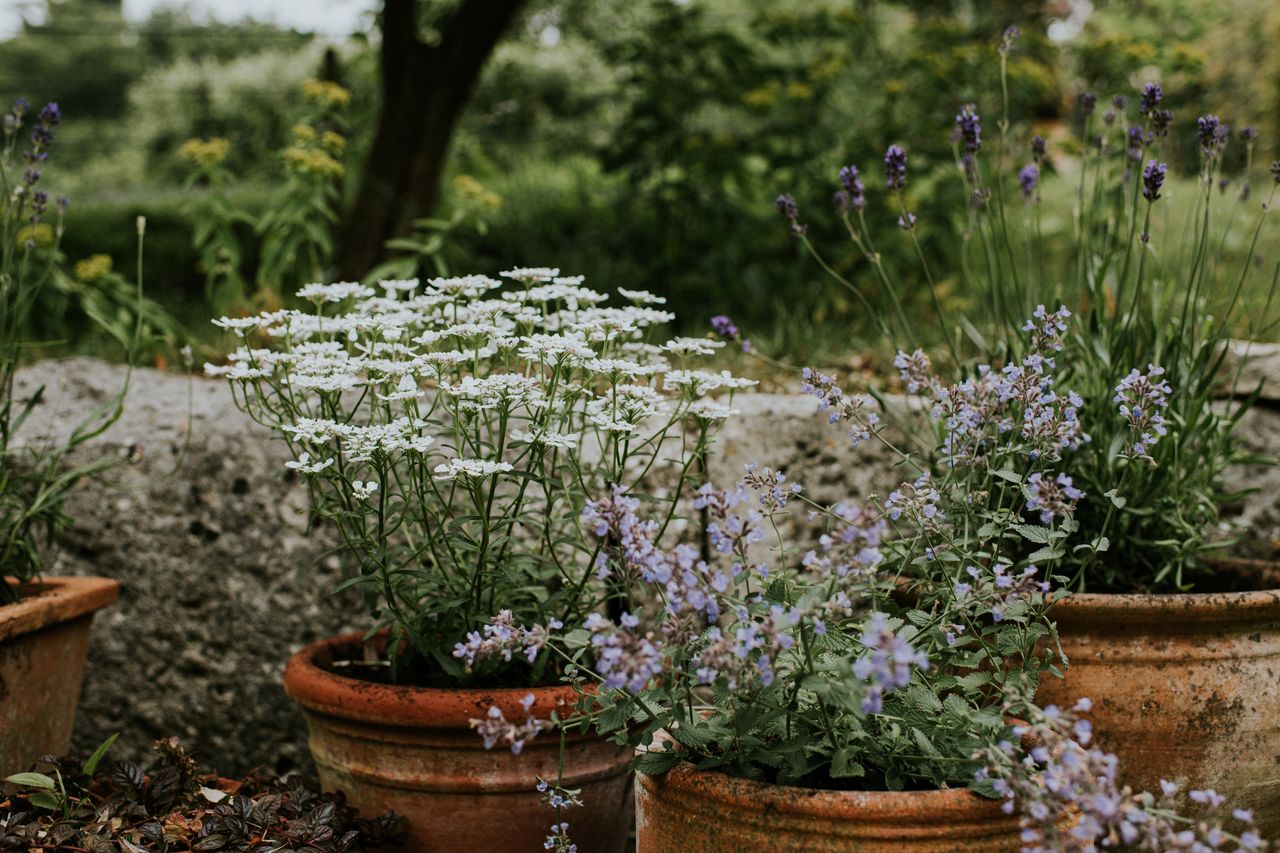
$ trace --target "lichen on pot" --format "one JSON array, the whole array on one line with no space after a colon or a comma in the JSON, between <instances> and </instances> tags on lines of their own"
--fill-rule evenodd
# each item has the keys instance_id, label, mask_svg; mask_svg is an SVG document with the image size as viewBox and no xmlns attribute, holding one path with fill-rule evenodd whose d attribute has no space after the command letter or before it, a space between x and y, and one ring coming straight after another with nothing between
<instances>
[{"instance_id":1,"label":"lichen on pot","mask_svg":"<svg viewBox=\"0 0 1280 853\"><path fill-rule=\"evenodd\" d=\"M683 762L659 778L638 773L636 781L637 817L637 853L728 853L747 850L794 851L858 851L862 853L999 853L1019 850L1020 818L1004 812L999 801L985 799L966 789L888 792L830 791L769 784L698 769Z\"/></svg>"}]
</instances>

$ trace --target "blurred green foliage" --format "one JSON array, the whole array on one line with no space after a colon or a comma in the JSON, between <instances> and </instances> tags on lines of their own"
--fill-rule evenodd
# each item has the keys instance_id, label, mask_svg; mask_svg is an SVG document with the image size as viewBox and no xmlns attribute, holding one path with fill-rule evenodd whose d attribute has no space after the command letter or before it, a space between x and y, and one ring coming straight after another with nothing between
<instances>
[{"instance_id":1,"label":"blurred green foliage","mask_svg":"<svg viewBox=\"0 0 1280 853\"><path fill-rule=\"evenodd\" d=\"M909 206L922 220L919 235L946 299L964 300L956 273L959 193L948 129L960 104L975 102L991 139L1002 109L995 44L1009 24L1024 30L1009 65L1011 114L1028 119L1058 153L1072 154L1065 130L1081 90L1134 96L1143 82L1160 79L1181 128L1205 111L1264 131L1256 161L1270 162L1280 130L1280 52L1266 49L1280 33L1280 12L1265 0L1101 0L1081 19L1076 4L1004 0L529 0L518 23L492 56L456 135L441 207L409 242L398 244L396 271L493 271L519 264L554 264L604 287L622 286L661 292L695 332L712 313L730 313L746 331L804 357L832 358L861 347L868 325L855 299L833 290L787 232L772 203L784 191L804 200L830 198L840 165L858 163L869 186L881 186L884 147L899 142L910 152ZM349 199L377 115L377 56L366 32L335 44L259 23L203 24L183 12L157 10L146 23L127 25L112 0L60 0L40 25L28 25L0 51L0 91L16 80L40 80L77 120L60 141L71 154L68 259L104 252L126 267L134 216L148 215L148 279L153 293L202 334L206 266L190 243L201 185L182 189L186 168L176 153L186 139L223 137L231 144L225 167L240 179L233 200L256 219L266 208L300 103L297 84L309 77L335 80L352 91L343 197ZM889 266L916 269L892 216L870 220L871 236ZM441 223L471 221L459 176L501 199L483 218L486 227L441 227ZM818 202L801 209L815 239L834 240L842 227ZM873 301L882 298L853 255L836 263ZM924 307L922 282L906 274L901 285L907 308ZM1190 163L1196 154L1184 132L1165 157ZM256 277L257 251L249 247L240 262L248 281Z\"/></svg>"}]
</instances>

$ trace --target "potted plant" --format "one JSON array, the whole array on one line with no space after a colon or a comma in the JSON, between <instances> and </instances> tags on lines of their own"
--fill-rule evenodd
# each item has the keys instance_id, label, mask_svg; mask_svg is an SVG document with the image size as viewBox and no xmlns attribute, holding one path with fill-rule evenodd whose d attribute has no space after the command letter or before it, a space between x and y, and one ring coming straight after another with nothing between
<instances>
[{"instance_id":1,"label":"potted plant","mask_svg":"<svg viewBox=\"0 0 1280 853\"><path fill-rule=\"evenodd\" d=\"M1261 849L1249 814L1192 821L1171 810L1167 794L1144 796L1114 784L1114 759L1094 755L1088 722L1034 703L1037 684L1060 659L1054 650L1049 581L1075 544L1074 504L1081 498L1066 485L1056 500L1041 492L1044 515L1027 521L1019 512L1039 481L1026 470L1029 460L1053 468L1080 445L1074 396L1056 386L1052 370L1019 379L1006 395L993 393L997 377L938 386L958 405L980 402L994 420L1037 421L1043 429L994 431L979 441L966 422L943 409L934 415L955 454L955 467L934 477L924 472L884 497L827 506L812 501L780 472L750 465L744 480L728 492L703 485L696 502L707 518L708 554L687 543L664 549L654 541L660 524L622 489L588 504L582 518L601 548L603 575L632 582L634 609L611 618L598 612L553 634L548 645L566 661L568 673L596 697L590 724L642 750L637 762L637 842L640 853L741 850L982 851L1019 850L1035 836L1050 850L1089 849L1126 821L1156 839L1185 838L1214 845L1238 838L1241 849ZM877 440L902 453L876 422L873 400L845 395L832 377L809 370L805 388L855 441ZM547 780L561 822L593 806L568 783ZM1031 353L1050 353L1062 335L1053 317L1032 324ZM806 510L819 527L809 535L782 535L797 523L792 508ZM554 832L546 845L561 851L573 843ZM1111 775L1091 776L1101 764L1112 767ZM1073 788L1056 784L1069 773ZM1091 798L1105 792L1112 805Z\"/></svg>"},{"instance_id":2,"label":"potted plant","mask_svg":"<svg viewBox=\"0 0 1280 853\"><path fill-rule=\"evenodd\" d=\"M42 549L70 522L63 510L64 496L78 481L112 464L108 457L71 466L66 454L107 429L120 414L124 390L74 428L65 440L50 441L19 433L26 419L43 398L43 386L22 398L14 386L45 286L57 270L65 197L51 204L40 180L61 114L55 102L34 113L21 98L3 117L3 142L0 151L0 775L24 768L41 755L62 753L69 745L81 684L92 615L118 597L117 581L88 577L42 578Z\"/></svg>"},{"instance_id":3,"label":"potted plant","mask_svg":"<svg viewBox=\"0 0 1280 853\"><path fill-rule=\"evenodd\" d=\"M1234 135L1215 115L1194 122L1200 167L1195 178L1173 185L1161 149L1175 124L1154 82L1135 101L1118 95L1098 120L1094 95L1081 96L1079 155L1053 157L1041 136L1032 137L1023 160L1013 149L1006 96L996 146L986 146L980 114L972 104L960 109L952 137L967 208L958 252L972 310L945 309L918 233L932 226L911 213L906 150L894 144L885 154L885 180L891 209L920 263L921 309L935 313L943 338L938 356L978 383L1052 366L1084 398L1076 413L1082 446L1054 473L1033 459L1024 470L1039 477L1036 494L1081 491L1075 512L1084 546L1064 554L1059 587L1074 592L1054 605L1062 652L1071 664L1064 678L1045 679L1040 688L1041 701L1061 704L1078 695L1093 695L1099 742L1121 756L1126 781L1152 788L1163 778L1216 789L1255 809L1265 833L1280 832L1280 783L1273 760L1280 750L1280 585L1273 570L1229 559L1233 538L1221 535L1221 508L1242 496L1223 482L1229 466L1257 459L1244 452L1238 428L1257 391L1235 394L1240 365L1228 362L1232 335L1254 339L1265 331L1277 277L1255 266L1254 251L1280 177L1280 168L1238 250L1225 238L1239 212L1257 205L1250 169L1257 133L1247 126ZM864 259L868 283L881 283L889 310L876 315L880 327L902 348L895 361L907 391L945 409L952 404L925 380L930 358L918 344L893 273L869 241L866 188L856 167L842 169L835 210ZM928 471L947 469L953 454L940 435L917 422L906 430L924 439L915 459ZM1022 329L1054 317L1064 332L1056 349L1031 365ZM793 199L778 200L792 233L813 250ZM1244 171L1234 184L1225 174L1228 145L1241 145ZM1041 176L1054 168L1076 187L1072 196L1041 184ZM978 418L976 435L992 428L1036 428L1036 424L995 424ZM1027 518L1043 513L1043 498L1032 496L1021 507ZM1044 235L1045 224L1070 223L1070 234ZM1002 71L1013 42L1007 38L999 50ZM909 423L920 416L908 408L893 411ZM841 278L858 295L865 290Z\"/></svg>"},{"instance_id":4,"label":"potted plant","mask_svg":"<svg viewBox=\"0 0 1280 853\"><path fill-rule=\"evenodd\" d=\"M285 689L304 709L322 782L364 810L392 809L407 818L409 849L515 849L543 843L547 824L536 780L563 773L599 806L575 827L588 850L622 850L631 816L629 751L598 737L550 729L575 717L580 695L563 681L563 663L544 647L549 633L598 609L627 606L621 582L601 572L600 549L577 522L589 495L618 487L645 494L664 536L675 536L685 527L679 510L715 426L730 414L729 397L750 382L695 368L719 344L703 339L653 337L672 318L649 293L620 291L625 307L605 307L607 297L552 269L516 269L503 274L509 285L483 276L358 284L307 285L297 295L312 308L217 321L246 339L227 365L209 370L229 377L237 400L252 417L282 434L295 453L289 467L307 478L315 515L336 530L349 568L344 587L361 591L369 605L369 632L318 642L296 653L285 672ZM501 742L510 752L485 749Z\"/></svg>"}]
</instances>

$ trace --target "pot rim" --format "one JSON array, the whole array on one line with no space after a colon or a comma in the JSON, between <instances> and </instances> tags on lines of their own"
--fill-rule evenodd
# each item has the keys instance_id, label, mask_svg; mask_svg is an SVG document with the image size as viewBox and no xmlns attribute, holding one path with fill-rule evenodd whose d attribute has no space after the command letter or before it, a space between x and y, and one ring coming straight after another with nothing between
<instances>
[{"instance_id":1,"label":"pot rim","mask_svg":"<svg viewBox=\"0 0 1280 853\"><path fill-rule=\"evenodd\" d=\"M924 812L936 821L955 820L963 821L1000 819L1016 821L1018 817L1005 814L999 800L987 800L967 788L932 789L917 791L837 791L772 784L743 778L712 770L700 770L690 762L682 761L660 778L637 772L637 783L652 789L658 786L666 787L681 795L714 801L732 809L854 822L865 824L899 824L906 820L917 821Z\"/></svg>"},{"instance_id":2,"label":"pot rim","mask_svg":"<svg viewBox=\"0 0 1280 853\"><path fill-rule=\"evenodd\" d=\"M30 595L15 603L0 606L0 642L89 615L117 600L121 584L118 580L99 577L67 576L49 576L25 586ZM14 578L3 578L3 583L15 582Z\"/></svg>"},{"instance_id":3,"label":"pot rim","mask_svg":"<svg viewBox=\"0 0 1280 853\"><path fill-rule=\"evenodd\" d=\"M1280 563L1240 558L1216 560L1219 565L1240 568L1277 585L1272 588L1223 592L1151 593L1069 593L1051 604L1048 614L1060 624L1110 623L1114 626L1158 624L1171 633L1188 627L1229 623L1280 620Z\"/></svg>"},{"instance_id":4,"label":"pot rim","mask_svg":"<svg viewBox=\"0 0 1280 853\"><path fill-rule=\"evenodd\" d=\"M285 692L305 710L346 720L396 727L471 730L470 720L484 717L494 705L510 720L523 720L526 712L520 701L531 693L535 698L528 712L538 719L547 720L555 710L563 717L576 705L580 693L571 685L518 688L436 688L385 684L337 674L323 667L321 662L332 661L340 650L363 643L366 635L360 631L325 638L307 645L291 656L284 673Z\"/></svg>"}]
</instances>

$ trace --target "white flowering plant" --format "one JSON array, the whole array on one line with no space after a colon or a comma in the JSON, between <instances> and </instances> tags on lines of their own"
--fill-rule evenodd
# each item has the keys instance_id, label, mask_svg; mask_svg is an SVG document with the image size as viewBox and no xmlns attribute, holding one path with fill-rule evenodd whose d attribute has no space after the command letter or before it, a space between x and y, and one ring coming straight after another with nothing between
<instances>
[{"instance_id":1,"label":"white flowering plant","mask_svg":"<svg viewBox=\"0 0 1280 853\"><path fill-rule=\"evenodd\" d=\"M644 501L661 519L660 536L676 536L683 523L682 498L689 498L712 432L731 414L732 395L752 382L697 368L720 344L706 339L666 338L658 333L674 317L648 292L618 291L624 305L607 306L608 297L553 269L510 269L502 281L479 275L431 280L307 285L296 294L311 310L282 310L214 321L244 339L227 364L206 369L229 380L240 407L285 438L294 455L287 465L308 481L315 514L335 527L348 564L347 586L363 591L377 630L385 627L392 678L430 684L555 683L559 667L543 649L547 632L605 606L626 607L628 590L599 569L603 547L583 531L578 519L590 496L619 490ZM547 626L510 641L514 624ZM501 655L477 655L476 650L500 645Z\"/></svg>"}]
</instances>

